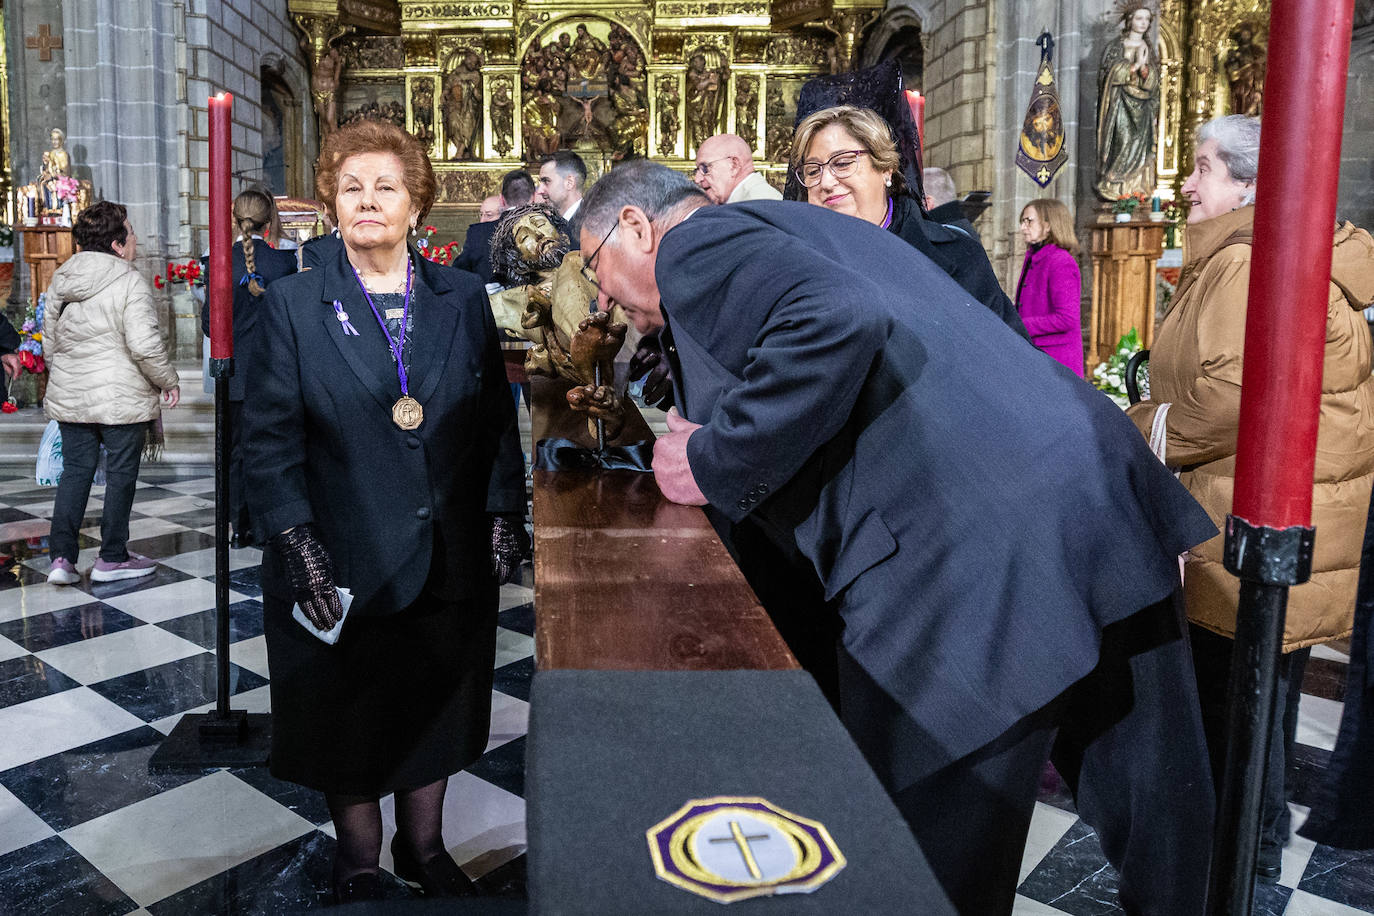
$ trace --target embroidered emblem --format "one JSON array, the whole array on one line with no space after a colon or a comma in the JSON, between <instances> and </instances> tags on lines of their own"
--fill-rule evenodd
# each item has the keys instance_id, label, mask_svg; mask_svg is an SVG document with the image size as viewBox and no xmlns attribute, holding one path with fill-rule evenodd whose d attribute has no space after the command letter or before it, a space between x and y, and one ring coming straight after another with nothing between
<instances>
[{"instance_id":1,"label":"embroidered emblem","mask_svg":"<svg viewBox=\"0 0 1374 916\"><path fill-rule=\"evenodd\" d=\"M646 832L655 871L659 878L696 894L723 903L760 896L788 893L809 893L829 881L847 862L822 823L783 810L761 797L718 797L693 800Z\"/></svg>"}]
</instances>

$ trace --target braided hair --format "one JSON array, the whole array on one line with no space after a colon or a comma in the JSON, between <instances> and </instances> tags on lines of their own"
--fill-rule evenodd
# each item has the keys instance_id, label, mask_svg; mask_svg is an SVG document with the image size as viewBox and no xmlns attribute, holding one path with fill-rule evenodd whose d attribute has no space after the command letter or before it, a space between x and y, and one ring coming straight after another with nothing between
<instances>
[{"instance_id":1,"label":"braided hair","mask_svg":"<svg viewBox=\"0 0 1374 916\"><path fill-rule=\"evenodd\" d=\"M262 191L254 189L242 191L235 199L233 206L233 217L236 228L241 235L241 244L243 248L246 272L245 278L250 294L257 298L266 290L261 277L256 270L253 233L262 233L275 217L275 206L271 197Z\"/></svg>"}]
</instances>

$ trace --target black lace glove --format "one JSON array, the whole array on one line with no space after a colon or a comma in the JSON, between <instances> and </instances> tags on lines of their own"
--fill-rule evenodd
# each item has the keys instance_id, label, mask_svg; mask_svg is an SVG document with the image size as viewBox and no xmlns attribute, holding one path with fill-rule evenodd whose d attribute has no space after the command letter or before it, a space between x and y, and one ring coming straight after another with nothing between
<instances>
[{"instance_id":1,"label":"black lace glove","mask_svg":"<svg viewBox=\"0 0 1374 916\"><path fill-rule=\"evenodd\" d=\"M521 564L530 552L529 538L525 530L523 517L518 515L494 515L491 519L491 546L492 570L500 585L510 584L519 578Z\"/></svg>"},{"instance_id":2,"label":"black lace glove","mask_svg":"<svg viewBox=\"0 0 1374 916\"><path fill-rule=\"evenodd\" d=\"M628 378L632 381L644 377L642 397L646 405L666 410L674 404L671 368L662 353L658 333L643 336L628 366Z\"/></svg>"},{"instance_id":3,"label":"black lace glove","mask_svg":"<svg viewBox=\"0 0 1374 916\"><path fill-rule=\"evenodd\" d=\"M285 562L294 598L312 624L321 630L330 630L343 618L343 611L333 579L331 560L323 544L319 541L311 525L301 525L275 536L270 541Z\"/></svg>"}]
</instances>

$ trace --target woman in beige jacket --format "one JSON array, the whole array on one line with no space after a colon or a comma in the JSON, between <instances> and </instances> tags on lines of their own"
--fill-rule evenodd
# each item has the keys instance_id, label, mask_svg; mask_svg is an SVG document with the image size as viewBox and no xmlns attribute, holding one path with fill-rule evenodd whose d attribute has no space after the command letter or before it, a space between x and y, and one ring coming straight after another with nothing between
<instances>
[{"instance_id":1,"label":"woman in beige jacket","mask_svg":"<svg viewBox=\"0 0 1374 916\"><path fill-rule=\"evenodd\" d=\"M77 538L102 444L106 451L106 475L100 553L91 573L92 581L103 582L145 576L155 571L154 561L128 553L129 517L149 422L158 416L160 398L170 409L179 401L179 380L166 352L148 283L132 265L137 241L123 205L102 201L80 213L72 232L79 251L56 270L47 293L44 350L50 374L45 401L45 413L60 424L64 465L54 505L50 541L51 566L48 581L59 586L79 582Z\"/></svg>"},{"instance_id":2,"label":"woman in beige jacket","mask_svg":"<svg viewBox=\"0 0 1374 916\"><path fill-rule=\"evenodd\" d=\"M1194 171L1182 188L1191 205L1188 221L1188 256L1173 302L1155 338L1150 361L1151 400L1133 406L1128 413L1146 437L1162 423L1167 464L1180 470L1180 479L1221 529L1232 504L1254 210L1252 205L1258 160L1259 120L1237 115L1214 119L1199 131ZM1292 750L1303 671L1311 646L1351 633L1362 542L1374 475L1374 379L1371 375L1371 332L1361 312L1374 298L1374 239L1346 222L1334 231L1312 518L1316 533L1312 579L1289 592L1275 730L1272 734L1259 865L1261 880L1277 880L1288 824L1284 776ZM1219 536L1192 550L1186 563L1184 587L1205 726L1215 774L1219 775L1224 753L1227 687L1240 583L1222 564L1223 537Z\"/></svg>"}]
</instances>

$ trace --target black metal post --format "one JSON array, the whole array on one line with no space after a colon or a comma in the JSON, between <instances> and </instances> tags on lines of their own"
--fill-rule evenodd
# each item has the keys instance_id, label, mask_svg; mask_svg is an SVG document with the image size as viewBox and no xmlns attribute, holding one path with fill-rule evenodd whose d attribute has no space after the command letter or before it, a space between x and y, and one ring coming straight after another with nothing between
<instances>
[{"instance_id":1,"label":"black metal post","mask_svg":"<svg viewBox=\"0 0 1374 916\"><path fill-rule=\"evenodd\" d=\"M226 359L212 359L210 369L215 382L215 491L216 495L215 526L217 698L215 715L202 724L203 730L237 734L246 728L246 719L242 713L235 721L229 706L230 674L229 556L229 489L228 454L232 437L231 422L228 410L228 389L234 370L234 361L231 357Z\"/></svg>"},{"instance_id":2,"label":"black metal post","mask_svg":"<svg viewBox=\"0 0 1374 916\"><path fill-rule=\"evenodd\" d=\"M1277 680L1289 587L1309 579L1315 530L1307 526L1278 529L1253 525L1234 516L1228 516L1224 558L1227 569L1241 578L1236 628L1229 683L1226 755L1219 795L1208 899L1208 916L1245 916L1251 912L1270 739L1276 714Z\"/></svg>"},{"instance_id":3,"label":"black metal post","mask_svg":"<svg viewBox=\"0 0 1374 916\"><path fill-rule=\"evenodd\" d=\"M233 358L211 359L211 374L215 381L215 460L216 674L217 690L215 710L209 713L184 715L149 761L150 770L156 772L181 772L228 766L258 766L266 764L270 742L270 716L230 709L231 683L229 591L229 448L232 440L228 402L229 379L234 373Z\"/></svg>"}]
</instances>

